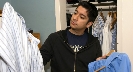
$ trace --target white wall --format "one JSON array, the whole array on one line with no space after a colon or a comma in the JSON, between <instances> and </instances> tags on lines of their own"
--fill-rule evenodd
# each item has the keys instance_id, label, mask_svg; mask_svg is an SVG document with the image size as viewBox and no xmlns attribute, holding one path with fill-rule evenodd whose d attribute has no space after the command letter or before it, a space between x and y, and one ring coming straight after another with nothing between
<instances>
[{"instance_id":1,"label":"white wall","mask_svg":"<svg viewBox=\"0 0 133 72\"><path fill-rule=\"evenodd\" d=\"M133 3L132 5L133 1L133 0L127 0L129 1L123 0L117 0L118 3L117 8L117 12L118 10L117 14L118 18L117 17L118 21L117 20L118 24L118 30L117 28L118 32L117 39L118 43L117 48L118 48L118 52L120 52L127 53L129 57L132 64L132 70L133 68L133 55L132 57L133 53L133 29L132 31L133 27ZM133 70L131 71L133 72Z\"/></svg>"}]
</instances>

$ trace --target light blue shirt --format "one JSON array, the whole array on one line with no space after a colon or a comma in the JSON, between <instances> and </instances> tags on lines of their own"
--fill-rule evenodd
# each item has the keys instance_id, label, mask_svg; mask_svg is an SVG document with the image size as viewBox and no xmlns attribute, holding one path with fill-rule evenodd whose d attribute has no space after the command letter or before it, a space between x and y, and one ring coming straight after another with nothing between
<instances>
[{"instance_id":1,"label":"light blue shirt","mask_svg":"<svg viewBox=\"0 0 133 72\"><path fill-rule=\"evenodd\" d=\"M106 59L104 59L97 61L92 62L88 64L88 70L89 68L88 72L93 72L98 69L102 67L103 66L104 66L106 67L98 72L131 72L131 63L127 54L123 53L113 52L115 53L113 53Z\"/></svg>"}]
</instances>

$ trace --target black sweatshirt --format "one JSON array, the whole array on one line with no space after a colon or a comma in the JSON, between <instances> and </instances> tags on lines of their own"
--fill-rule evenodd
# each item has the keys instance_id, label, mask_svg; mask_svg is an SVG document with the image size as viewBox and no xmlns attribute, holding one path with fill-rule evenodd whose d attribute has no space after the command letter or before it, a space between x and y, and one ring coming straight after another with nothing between
<instances>
[{"instance_id":1,"label":"black sweatshirt","mask_svg":"<svg viewBox=\"0 0 133 72\"><path fill-rule=\"evenodd\" d=\"M84 48L77 52L74 52L72 48L69 45L67 39L67 32L68 28L65 30L63 30L50 34L40 49L41 54L42 54L44 66L45 65L51 60L51 71L54 72L88 72L88 64L91 62L95 61L98 57L102 56L102 52L100 44L97 38L93 37L92 35L88 34L88 40L85 46L84 47Z\"/></svg>"}]
</instances>

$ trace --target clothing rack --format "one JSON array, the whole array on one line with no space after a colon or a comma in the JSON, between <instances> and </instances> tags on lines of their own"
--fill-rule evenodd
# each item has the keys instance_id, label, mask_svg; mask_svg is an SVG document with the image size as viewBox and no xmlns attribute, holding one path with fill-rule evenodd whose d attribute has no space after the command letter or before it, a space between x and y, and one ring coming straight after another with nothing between
<instances>
[{"instance_id":1,"label":"clothing rack","mask_svg":"<svg viewBox=\"0 0 133 72\"><path fill-rule=\"evenodd\" d=\"M117 9L117 7L112 7L114 8L106 9L102 9L102 11L116 11ZM98 8L98 11L101 11L101 8Z\"/></svg>"}]
</instances>

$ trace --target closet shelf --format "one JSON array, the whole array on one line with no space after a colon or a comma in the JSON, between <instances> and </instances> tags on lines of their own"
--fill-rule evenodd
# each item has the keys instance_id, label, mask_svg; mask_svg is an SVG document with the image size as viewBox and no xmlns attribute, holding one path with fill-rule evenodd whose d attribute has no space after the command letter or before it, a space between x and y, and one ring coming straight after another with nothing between
<instances>
[{"instance_id":1,"label":"closet shelf","mask_svg":"<svg viewBox=\"0 0 133 72\"><path fill-rule=\"evenodd\" d=\"M113 2L102 2L100 3L96 2L89 2L95 5L98 9L98 12L99 10L100 12L102 7L102 11L115 11L117 10L117 3ZM67 4L67 7L65 8L76 8L78 5L78 3L74 4Z\"/></svg>"}]
</instances>

